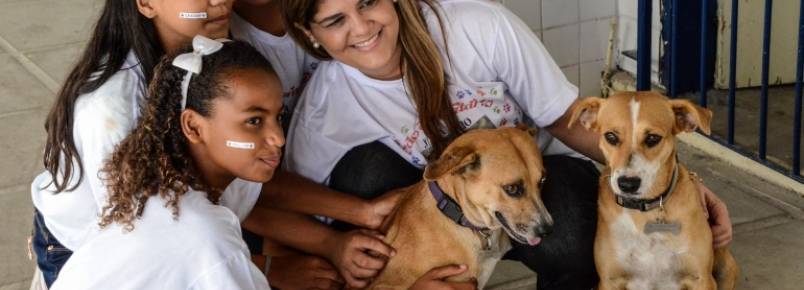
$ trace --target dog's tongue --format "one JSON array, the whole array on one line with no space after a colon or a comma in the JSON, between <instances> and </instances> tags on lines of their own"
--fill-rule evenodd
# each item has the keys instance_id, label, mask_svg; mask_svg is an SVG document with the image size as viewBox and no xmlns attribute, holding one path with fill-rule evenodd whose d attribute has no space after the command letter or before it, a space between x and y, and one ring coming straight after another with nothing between
<instances>
[{"instance_id":1,"label":"dog's tongue","mask_svg":"<svg viewBox=\"0 0 804 290\"><path fill-rule=\"evenodd\" d=\"M528 240L528 242L530 246L534 246L538 245L541 241L541 238L537 237L536 238L532 238Z\"/></svg>"}]
</instances>

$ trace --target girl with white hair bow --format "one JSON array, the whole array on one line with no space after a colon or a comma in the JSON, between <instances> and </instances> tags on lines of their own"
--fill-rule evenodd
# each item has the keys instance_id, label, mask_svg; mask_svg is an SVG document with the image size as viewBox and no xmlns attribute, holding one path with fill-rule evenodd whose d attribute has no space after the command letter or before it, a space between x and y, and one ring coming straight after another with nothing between
<instances>
[{"instance_id":1,"label":"girl with white hair bow","mask_svg":"<svg viewBox=\"0 0 804 290\"><path fill-rule=\"evenodd\" d=\"M220 42L199 36L193 40L193 49L177 56L164 58L158 66L144 103L142 120L116 148L102 170L108 186L108 203L102 210L100 225L68 261L51 289L269 289L265 274L251 262L249 252L240 234L240 223L236 214L221 204L223 192L237 179L260 183L270 180L279 164L284 139L278 117L282 107L280 83L270 64L248 44L235 41Z\"/></svg>"},{"instance_id":2,"label":"girl with white hair bow","mask_svg":"<svg viewBox=\"0 0 804 290\"><path fill-rule=\"evenodd\" d=\"M138 120L145 90L154 73L154 67L163 55L174 51L189 43L194 35L200 34L215 38L227 37L229 28L228 16L234 0L205 0L183 1L159 0L107 0L101 10L90 39L64 83L45 121L47 137L43 160L46 171L37 176L31 186L31 196L35 208L33 234L30 245L47 286L51 285L72 252L80 247L96 224L98 216L107 199L106 188L98 173L114 148L132 129ZM252 190L259 194L259 186ZM244 187L253 185L238 183Z\"/></svg>"}]
</instances>

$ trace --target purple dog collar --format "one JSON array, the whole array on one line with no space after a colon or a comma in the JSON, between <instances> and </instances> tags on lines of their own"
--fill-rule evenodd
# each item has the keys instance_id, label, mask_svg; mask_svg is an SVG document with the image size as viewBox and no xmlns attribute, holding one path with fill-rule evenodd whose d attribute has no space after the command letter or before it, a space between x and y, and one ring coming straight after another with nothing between
<instances>
[{"instance_id":1,"label":"purple dog collar","mask_svg":"<svg viewBox=\"0 0 804 290\"><path fill-rule=\"evenodd\" d=\"M430 192L435 199L439 210L446 216L458 224L464 227L477 231L486 230L483 228L477 227L467 220L462 211L462 210L459 204L449 196L445 194L435 181L429 181L428 184Z\"/></svg>"}]
</instances>

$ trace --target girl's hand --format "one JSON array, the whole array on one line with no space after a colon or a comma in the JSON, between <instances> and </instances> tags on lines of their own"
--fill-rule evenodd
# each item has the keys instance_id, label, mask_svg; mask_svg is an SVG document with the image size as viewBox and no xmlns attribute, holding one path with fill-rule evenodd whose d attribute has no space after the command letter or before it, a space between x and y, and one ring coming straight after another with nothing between
<instances>
[{"instance_id":1,"label":"girl's hand","mask_svg":"<svg viewBox=\"0 0 804 290\"><path fill-rule=\"evenodd\" d=\"M475 280L471 282L446 282L446 279L464 273L467 269L465 265L450 265L436 268L431 270L421 277L408 290L474 290L477 286L477 281Z\"/></svg>"},{"instance_id":2,"label":"girl's hand","mask_svg":"<svg viewBox=\"0 0 804 290\"><path fill-rule=\"evenodd\" d=\"M366 202L366 206L362 212L362 218L358 225L359 226L374 230L378 229L381 227L385 220L394 210L399 202L401 197L401 192L397 191L398 192L390 192L385 194L370 201Z\"/></svg>"},{"instance_id":3,"label":"girl's hand","mask_svg":"<svg viewBox=\"0 0 804 290\"><path fill-rule=\"evenodd\" d=\"M330 255L329 259L337 268L349 287L356 288L363 288L369 285L371 279L377 276L384 267L388 259L395 255L395 250L384 242L384 237L379 233L367 230L354 230L352 231L343 233L336 236L328 244L333 245L334 248Z\"/></svg>"},{"instance_id":4,"label":"girl's hand","mask_svg":"<svg viewBox=\"0 0 804 290\"><path fill-rule=\"evenodd\" d=\"M334 266L321 257L298 254L296 255L282 256L272 257L270 266L267 277L272 287L289 290L308 289L337 290L343 288L344 280L340 276Z\"/></svg>"},{"instance_id":5,"label":"girl's hand","mask_svg":"<svg viewBox=\"0 0 804 290\"><path fill-rule=\"evenodd\" d=\"M709 222L712 230L714 247L719 248L725 247L731 243L733 231L727 207L725 203L721 200L710 190L700 182L696 182L697 185L700 191L704 193L704 197L707 209L709 213Z\"/></svg>"}]
</instances>

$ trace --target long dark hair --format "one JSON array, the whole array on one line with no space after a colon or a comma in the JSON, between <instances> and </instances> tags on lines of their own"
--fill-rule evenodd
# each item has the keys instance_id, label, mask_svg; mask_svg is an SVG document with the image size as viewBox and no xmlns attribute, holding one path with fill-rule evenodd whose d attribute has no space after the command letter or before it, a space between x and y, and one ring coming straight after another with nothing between
<instances>
[{"instance_id":1,"label":"long dark hair","mask_svg":"<svg viewBox=\"0 0 804 290\"><path fill-rule=\"evenodd\" d=\"M141 90L144 91L153 74L154 65L164 53L153 22L140 14L134 0L107 0L87 46L59 92L57 98L46 119L45 126L48 135L43 159L46 170L50 173L57 192L69 191L75 189L83 177L83 167L73 139L74 106L79 96L96 90L114 75L126 61L129 52L133 51L137 58L143 74ZM68 188L72 174L76 169L74 164L78 165L79 178L72 187ZM60 173L64 179L58 179Z\"/></svg>"},{"instance_id":2,"label":"long dark hair","mask_svg":"<svg viewBox=\"0 0 804 290\"><path fill-rule=\"evenodd\" d=\"M206 191L211 201L217 202L220 189L212 188L201 179L181 128L181 83L187 71L172 65L175 54L164 57L157 67L155 76L148 89L148 95L142 109L143 115L135 129L120 143L104 166L102 171L109 190L108 204L102 210L100 225L106 226L112 223L122 224L127 230L133 230L133 221L141 216L147 199L156 195L163 197L173 212L174 217L178 215L178 204L180 197L188 191L190 187L196 190ZM209 116L214 111L213 102L216 98L226 96L226 79L243 70L261 70L275 76L270 63L257 51L247 43L238 41L226 42L220 51L203 57L202 72L191 79L187 95L186 109L195 111L204 116ZM192 52L189 47L176 53Z\"/></svg>"},{"instance_id":3,"label":"long dark hair","mask_svg":"<svg viewBox=\"0 0 804 290\"><path fill-rule=\"evenodd\" d=\"M401 56L403 77L414 101L418 115L419 121L425 134L432 143L432 149L426 157L430 159L438 158L440 154L452 140L463 132L447 92L447 77L445 73L445 66L438 48L428 29L420 4L427 5L437 17L443 35L446 35L440 13L440 7L436 0L398 0L395 5L395 9L400 21L399 41L402 48ZM333 58L321 47L314 47L305 34L297 25L301 25L309 30L314 16L317 12L317 7L319 0L281 0L280 5L285 17L285 24L288 32L300 46L312 55L318 58L327 60Z\"/></svg>"}]
</instances>

